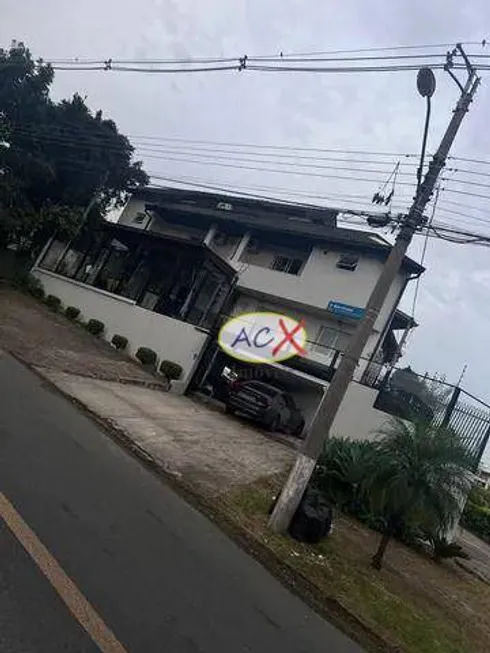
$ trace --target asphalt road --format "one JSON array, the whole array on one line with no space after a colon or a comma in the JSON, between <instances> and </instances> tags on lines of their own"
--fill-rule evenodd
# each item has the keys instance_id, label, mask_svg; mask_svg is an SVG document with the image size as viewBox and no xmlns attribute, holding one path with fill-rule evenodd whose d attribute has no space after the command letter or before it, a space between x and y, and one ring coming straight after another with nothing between
<instances>
[{"instance_id":1,"label":"asphalt road","mask_svg":"<svg viewBox=\"0 0 490 653\"><path fill-rule=\"evenodd\" d=\"M361 653L361 649L304 605L206 519L117 446L71 404L47 388L40 379L10 357L0 353L0 491L58 563L128 653L236 653L243 651L275 653ZM92 652L100 650L60 597L58 593L0 516L0 650L4 653Z\"/></svg>"}]
</instances>

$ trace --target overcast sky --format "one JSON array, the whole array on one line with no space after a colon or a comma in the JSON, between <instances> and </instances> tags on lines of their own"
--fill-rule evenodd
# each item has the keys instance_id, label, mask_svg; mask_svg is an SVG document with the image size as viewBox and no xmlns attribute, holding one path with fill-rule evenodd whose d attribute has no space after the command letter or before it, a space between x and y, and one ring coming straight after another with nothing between
<instances>
[{"instance_id":1,"label":"overcast sky","mask_svg":"<svg viewBox=\"0 0 490 653\"><path fill-rule=\"evenodd\" d=\"M141 0L137 3L102 0L85 0L77 4L63 0L1 0L0 45L8 46L12 38L26 42L35 56L50 58L84 57L97 58L151 58L303 52L417 44L480 42L490 35L490 4L484 0L470 0L464 3L453 0L342 0L311 0L307 3L293 0ZM416 94L414 73L336 75L273 73L211 73L185 76L103 73L57 72L53 92L56 97L65 97L79 91L93 109L101 109L116 121L121 131L133 136L149 135L201 140L259 143L307 147L357 149L379 152L417 153L420 148L425 102ZM416 316L420 324L410 341L405 358L417 371L446 374L449 381L456 382L464 365L469 365L463 385L489 402L488 365L490 322L490 249L455 245L430 240L425 261L428 269L421 282ZM147 170L171 177L192 177L218 184L271 186L332 196L363 195L368 205L377 185L358 182L355 175L348 181L269 173L143 158ZM465 157L490 159L489 94L486 78L459 135L453 153ZM457 95L455 86L445 73L438 72L429 144L434 149L448 120ZM488 201L442 192L440 207L452 208L445 200L472 203L472 215L485 219ZM410 199L410 187L397 187L397 206L404 207ZM441 212L435 218L457 225L458 216ZM463 190L455 175L446 187ZM414 257L420 257L420 241L411 249ZM403 308L411 310L411 295L408 291ZM490 234L490 224L472 224ZM473 44L467 50L482 53L482 47ZM334 204L347 205L339 199Z\"/></svg>"}]
</instances>

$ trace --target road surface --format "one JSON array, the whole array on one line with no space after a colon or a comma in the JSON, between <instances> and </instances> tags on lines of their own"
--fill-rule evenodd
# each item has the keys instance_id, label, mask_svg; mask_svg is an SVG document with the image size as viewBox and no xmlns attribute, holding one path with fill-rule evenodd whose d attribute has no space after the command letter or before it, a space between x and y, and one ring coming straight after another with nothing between
<instances>
[{"instance_id":1,"label":"road surface","mask_svg":"<svg viewBox=\"0 0 490 653\"><path fill-rule=\"evenodd\" d=\"M0 353L0 650L4 653L97 653L225 653L247 651L266 653L361 653L361 649L303 604L205 518L117 446L71 404L45 386L41 380L9 356Z\"/></svg>"}]
</instances>

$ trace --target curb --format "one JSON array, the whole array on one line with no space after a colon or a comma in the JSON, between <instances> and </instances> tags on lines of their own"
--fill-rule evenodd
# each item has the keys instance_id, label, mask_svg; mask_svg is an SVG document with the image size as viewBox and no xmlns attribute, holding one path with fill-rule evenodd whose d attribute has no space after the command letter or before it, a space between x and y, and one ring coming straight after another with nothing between
<instances>
[{"instance_id":1,"label":"curb","mask_svg":"<svg viewBox=\"0 0 490 653\"><path fill-rule=\"evenodd\" d=\"M79 400L60 388L42 373L41 368L36 368L13 352L9 352L17 361L26 367L45 383L51 391L66 399L90 418L115 442L121 446L143 464L190 504L215 524L246 552L257 560L287 588L304 601L308 606L357 643L373 653L403 653L402 649L385 640L360 619L349 611L336 599L325 594L306 577L287 562L277 556L273 551L246 529L237 525L226 511L222 510L216 502L204 496L190 483L168 468L139 445L118 425L111 420L103 418Z\"/></svg>"},{"instance_id":2,"label":"curb","mask_svg":"<svg viewBox=\"0 0 490 653\"><path fill-rule=\"evenodd\" d=\"M79 377L102 381L119 383L125 385L132 385L149 389L158 390L164 392L170 391L170 387L159 381L146 381L141 379L130 377L120 377L105 375L86 373L79 373L73 374L73 372L66 368L56 368L55 371L60 373L73 375ZM24 359L19 354L12 352L8 352L16 359L23 364L28 366L32 370L50 370L46 366L33 364ZM47 380L49 379L44 376L41 371L41 376Z\"/></svg>"}]
</instances>

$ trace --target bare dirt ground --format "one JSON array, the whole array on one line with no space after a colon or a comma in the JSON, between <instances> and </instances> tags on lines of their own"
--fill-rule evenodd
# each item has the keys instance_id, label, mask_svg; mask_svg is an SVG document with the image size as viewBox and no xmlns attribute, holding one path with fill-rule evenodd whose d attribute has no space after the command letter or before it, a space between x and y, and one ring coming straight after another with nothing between
<instances>
[{"instance_id":1,"label":"bare dirt ground","mask_svg":"<svg viewBox=\"0 0 490 653\"><path fill-rule=\"evenodd\" d=\"M154 378L143 370L140 365L117 352L106 342L100 340L85 331L81 326L69 323L64 316L55 314L42 304L26 296L7 287L0 287L0 348L11 352L32 365L100 379L113 380L133 380L143 382L155 382Z\"/></svg>"}]
</instances>

